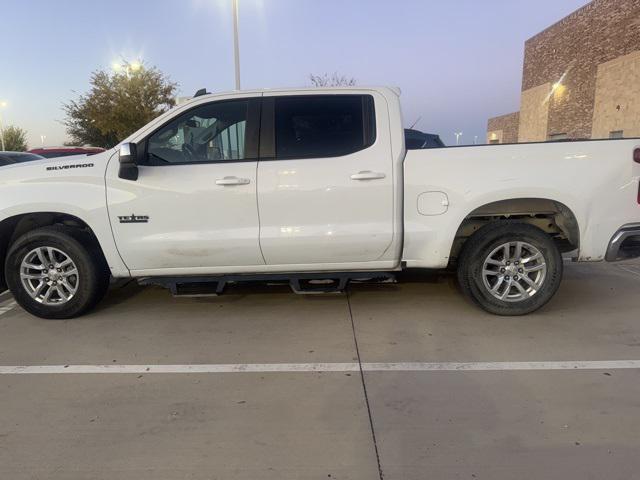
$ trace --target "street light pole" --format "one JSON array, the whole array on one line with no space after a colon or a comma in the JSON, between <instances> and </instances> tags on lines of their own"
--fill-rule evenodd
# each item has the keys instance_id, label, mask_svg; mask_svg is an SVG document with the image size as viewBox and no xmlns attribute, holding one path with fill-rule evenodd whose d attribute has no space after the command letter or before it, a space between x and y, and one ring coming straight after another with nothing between
<instances>
[{"instance_id":1,"label":"street light pole","mask_svg":"<svg viewBox=\"0 0 640 480\"><path fill-rule=\"evenodd\" d=\"M2 151L5 151L4 130L4 126L3 128L1 109L0 111L0 135L1 147ZM6 107L7 103L3 101L1 102L0 103L0 109Z\"/></svg>"},{"instance_id":2,"label":"street light pole","mask_svg":"<svg viewBox=\"0 0 640 480\"><path fill-rule=\"evenodd\" d=\"M460 145L460 138L462 137L463 133L464 132L457 132L455 133L454 133L456 137L456 145Z\"/></svg>"},{"instance_id":3,"label":"street light pole","mask_svg":"<svg viewBox=\"0 0 640 480\"><path fill-rule=\"evenodd\" d=\"M235 86L236 90L240 90L241 86L240 81L240 70L239 47L238 18L238 0L232 0L233 17L234 37L234 49L235 71Z\"/></svg>"}]
</instances>

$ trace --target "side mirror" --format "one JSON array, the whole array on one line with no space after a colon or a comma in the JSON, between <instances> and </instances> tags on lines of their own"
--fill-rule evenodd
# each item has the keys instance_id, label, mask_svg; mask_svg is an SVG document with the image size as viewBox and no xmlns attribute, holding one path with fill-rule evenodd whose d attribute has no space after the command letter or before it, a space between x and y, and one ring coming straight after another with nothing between
<instances>
[{"instance_id":1,"label":"side mirror","mask_svg":"<svg viewBox=\"0 0 640 480\"><path fill-rule=\"evenodd\" d=\"M132 143L125 143L120 146L119 153L119 162L120 164L118 177L123 179L135 181L137 180L139 171L136 163L137 159L137 155L136 144Z\"/></svg>"}]
</instances>

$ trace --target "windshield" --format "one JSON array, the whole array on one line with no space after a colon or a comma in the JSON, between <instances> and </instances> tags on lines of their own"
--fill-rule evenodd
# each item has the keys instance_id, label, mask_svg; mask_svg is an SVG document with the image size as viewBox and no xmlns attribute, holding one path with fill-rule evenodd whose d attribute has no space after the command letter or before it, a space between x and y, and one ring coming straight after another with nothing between
<instances>
[{"instance_id":1,"label":"windshield","mask_svg":"<svg viewBox=\"0 0 640 480\"><path fill-rule=\"evenodd\" d=\"M3 156L8 158L14 162L18 163L31 161L40 160L44 158L39 155L28 153L3 153Z\"/></svg>"}]
</instances>

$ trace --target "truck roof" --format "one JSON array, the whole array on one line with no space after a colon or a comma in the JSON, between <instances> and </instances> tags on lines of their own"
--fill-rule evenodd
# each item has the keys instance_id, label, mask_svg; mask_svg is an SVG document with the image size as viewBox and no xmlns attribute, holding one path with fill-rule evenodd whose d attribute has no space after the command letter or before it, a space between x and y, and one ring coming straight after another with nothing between
<instances>
[{"instance_id":1,"label":"truck roof","mask_svg":"<svg viewBox=\"0 0 640 480\"><path fill-rule=\"evenodd\" d=\"M315 87L310 86L306 87L285 87L257 89L239 90L234 90L215 92L208 92L204 94L198 92L198 95L184 102L180 102L180 106L196 101L202 100L203 98L237 94L256 94L256 95L268 93L293 93L291 94L301 93L308 94L315 93L319 94L324 93L358 91L387 91L391 92L397 96L401 96L401 89L398 87L376 86L348 86L326 87Z\"/></svg>"}]
</instances>

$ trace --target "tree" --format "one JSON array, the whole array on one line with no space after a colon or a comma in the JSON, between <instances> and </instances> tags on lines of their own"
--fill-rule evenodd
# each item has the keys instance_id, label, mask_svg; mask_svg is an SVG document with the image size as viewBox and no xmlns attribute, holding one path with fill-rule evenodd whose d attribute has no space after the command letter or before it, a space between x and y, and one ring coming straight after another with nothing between
<instances>
[{"instance_id":1,"label":"tree","mask_svg":"<svg viewBox=\"0 0 640 480\"><path fill-rule=\"evenodd\" d=\"M321 75L317 75L311 74L309 76L312 86L317 87L324 87L347 86L352 86L356 85L356 80L353 78L349 78L343 75L339 75L336 71L330 76L326 73Z\"/></svg>"},{"instance_id":2,"label":"tree","mask_svg":"<svg viewBox=\"0 0 640 480\"><path fill-rule=\"evenodd\" d=\"M4 144L4 149L7 151L27 151L27 142L26 138L27 132L23 129L13 126L9 126L3 129L2 133ZM0 144L1 147L1 141Z\"/></svg>"},{"instance_id":3,"label":"tree","mask_svg":"<svg viewBox=\"0 0 640 480\"><path fill-rule=\"evenodd\" d=\"M110 148L170 108L175 105L175 93L177 86L155 67L147 68L143 65L125 63L116 72L96 71L91 76L91 87L89 92L62 106L67 118L63 122L73 143L81 145L89 144L95 146Z\"/></svg>"}]
</instances>

